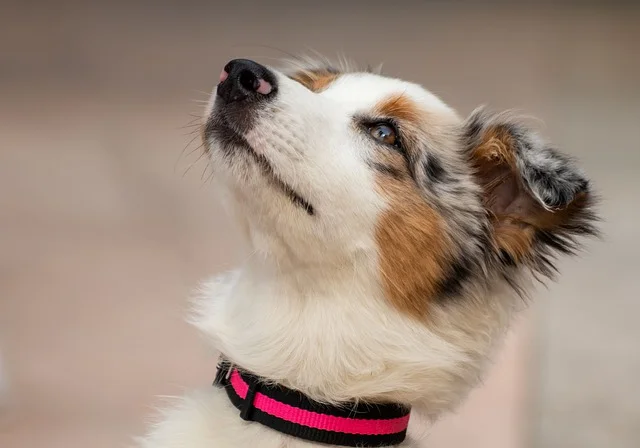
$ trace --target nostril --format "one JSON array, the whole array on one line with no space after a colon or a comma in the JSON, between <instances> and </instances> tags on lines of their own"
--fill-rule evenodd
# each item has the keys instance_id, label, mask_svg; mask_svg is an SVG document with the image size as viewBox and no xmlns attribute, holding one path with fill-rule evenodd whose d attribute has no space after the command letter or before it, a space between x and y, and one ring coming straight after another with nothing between
<instances>
[{"instance_id":1,"label":"nostril","mask_svg":"<svg viewBox=\"0 0 640 448\"><path fill-rule=\"evenodd\" d=\"M273 86L269 83L263 79L259 79L259 84L257 90L256 88L256 92L265 95L269 94L273 90Z\"/></svg>"},{"instance_id":2,"label":"nostril","mask_svg":"<svg viewBox=\"0 0 640 448\"><path fill-rule=\"evenodd\" d=\"M239 75L239 82L242 87L249 91L256 91L260 86L260 81L251 71L247 70L243 70Z\"/></svg>"}]
</instances>

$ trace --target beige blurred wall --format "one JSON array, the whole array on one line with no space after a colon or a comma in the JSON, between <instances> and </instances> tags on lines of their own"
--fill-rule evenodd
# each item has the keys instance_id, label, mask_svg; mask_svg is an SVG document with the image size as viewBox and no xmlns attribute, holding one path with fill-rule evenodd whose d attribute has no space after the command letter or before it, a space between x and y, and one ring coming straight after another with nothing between
<instances>
[{"instance_id":1,"label":"beige blurred wall","mask_svg":"<svg viewBox=\"0 0 640 448\"><path fill-rule=\"evenodd\" d=\"M202 277L231 268L245 251L206 181L208 173L184 126L201 110L196 100L204 100L226 60L243 55L270 64L287 52L298 53L312 48L330 56L342 52L364 64L384 62L387 73L421 82L463 113L484 102L496 108L518 108L544 119L543 132L565 150L580 158L602 192L606 241L591 245L584 260L563 263L562 281L536 293L537 305L519 322L486 381L460 412L437 425L424 445L435 447L637 447L640 443L640 347L640 329L633 320L640 310L637 278L640 114L639 74L640 10L614 3L599 7L505 6L465 2L354 2L349 6L327 3L307 7L242 3L160 1L127 3L3 2L0 31L0 346L11 385L9 405L0 411L0 447L122 446L142 431L158 395L178 394L187 387L207 387L216 361L183 320L188 294Z\"/></svg>"}]
</instances>

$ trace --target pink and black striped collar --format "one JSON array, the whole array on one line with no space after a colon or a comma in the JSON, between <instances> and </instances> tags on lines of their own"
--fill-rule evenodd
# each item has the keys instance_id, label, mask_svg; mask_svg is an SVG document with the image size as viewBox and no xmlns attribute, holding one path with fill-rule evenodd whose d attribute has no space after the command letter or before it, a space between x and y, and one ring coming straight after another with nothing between
<instances>
[{"instance_id":1,"label":"pink and black striped collar","mask_svg":"<svg viewBox=\"0 0 640 448\"><path fill-rule=\"evenodd\" d=\"M267 382L256 376L238 369L222 359L218 367L214 385L225 389L232 404L239 410L242 419L259 423L287 435L323 444L356 447L380 447L398 445L405 439L410 415L410 408L396 404L385 404L345 403L339 406L331 406L311 400L300 392Z\"/></svg>"}]
</instances>

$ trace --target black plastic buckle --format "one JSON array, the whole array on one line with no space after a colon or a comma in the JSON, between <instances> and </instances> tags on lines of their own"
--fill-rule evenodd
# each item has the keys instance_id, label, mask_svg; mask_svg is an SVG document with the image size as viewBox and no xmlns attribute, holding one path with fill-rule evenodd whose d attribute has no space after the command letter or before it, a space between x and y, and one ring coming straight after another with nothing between
<instances>
[{"instance_id":1,"label":"black plastic buckle","mask_svg":"<svg viewBox=\"0 0 640 448\"><path fill-rule=\"evenodd\" d=\"M260 390L260 384L257 378L251 377L249 378L244 378L248 385L248 390L246 395L243 401L242 406L240 412L240 416L243 420L247 421L251 421L254 407L254 402L256 393Z\"/></svg>"},{"instance_id":2,"label":"black plastic buckle","mask_svg":"<svg viewBox=\"0 0 640 448\"><path fill-rule=\"evenodd\" d=\"M225 387L228 383L228 379L232 365L231 363L225 360L221 359L218 364L216 375L214 380L213 385L217 387Z\"/></svg>"}]
</instances>

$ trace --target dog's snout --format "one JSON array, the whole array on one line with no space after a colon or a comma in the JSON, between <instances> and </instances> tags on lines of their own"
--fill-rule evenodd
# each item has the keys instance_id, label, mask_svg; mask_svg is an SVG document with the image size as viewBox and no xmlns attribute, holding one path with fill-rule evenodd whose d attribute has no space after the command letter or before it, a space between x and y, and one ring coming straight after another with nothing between
<instances>
[{"instance_id":1,"label":"dog's snout","mask_svg":"<svg viewBox=\"0 0 640 448\"><path fill-rule=\"evenodd\" d=\"M267 68L253 61L244 59L236 59L229 62L224 68L220 76L220 81L217 88L217 95L227 103L238 102L251 99L261 99L272 95L276 90L276 79L274 74Z\"/></svg>"}]
</instances>

